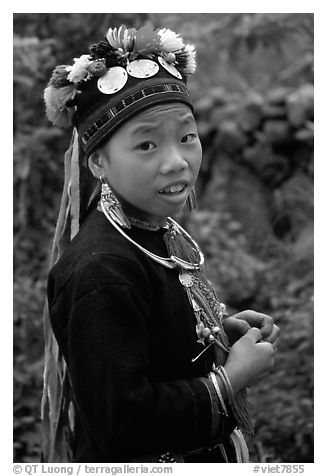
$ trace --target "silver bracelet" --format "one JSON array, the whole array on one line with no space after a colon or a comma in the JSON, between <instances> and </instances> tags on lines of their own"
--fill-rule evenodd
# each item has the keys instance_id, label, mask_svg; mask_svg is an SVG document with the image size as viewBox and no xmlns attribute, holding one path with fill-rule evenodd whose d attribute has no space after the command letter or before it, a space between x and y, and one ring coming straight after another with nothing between
<instances>
[{"instance_id":1,"label":"silver bracelet","mask_svg":"<svg viewBox=\"0 0 327 476\"><path fill-rule=\"evenodd\" d=\"M213 384L217 394L219 400L222 407L224 411L225 416L228 416L228 414L226 406L220 390L219 385L217 381L216 376L214 372L210 372L209 376Z\"/></svg>"},{"instance_id":2,"label":"silver bracelet","mask_svg":"<svg viewBox=\"0 0 327 476\"><path fill-rule=\"evenodd\" d=\"M235 399L234 392L232 387L228 376L223 366L218 366L216 369L217 374L221 377L222 380L226 390L228 398L228 402L230 403L233 408L235 408Z\"/></svg>"}]
</instances>

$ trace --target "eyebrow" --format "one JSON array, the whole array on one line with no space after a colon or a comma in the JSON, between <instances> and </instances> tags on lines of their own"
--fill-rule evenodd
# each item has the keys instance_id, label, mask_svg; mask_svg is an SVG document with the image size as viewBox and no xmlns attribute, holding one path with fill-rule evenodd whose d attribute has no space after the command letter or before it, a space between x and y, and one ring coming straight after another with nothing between
<instances>
[{"instance_id":1,"label":"eyebrow","mask_svg":"<svg viewBox=\"0 0 327 476\"><path fill-rule=\"evenodd\" d=\"M155 123L145 122L135 126L132 130L131 133L132 136L137 134L140 133L145 133L150 132L158 127L158 123Z\"/></svg>"},{"instance_id":2,"label":"eyebrow","mask_svg":"<svg viewBox=\"0 0 327 476\"><path fill-rule=\"evenodd\" d=\"M138 133L146 133L150 132L159 127L159 121L155 122L145 119L138 124L134 125L136 126L132 129L131 134L132 136L137 134ZM180 121L181 122L186 124L187 123L195 122L195 121L194 117L191 112L186 112L184 115L179 117Z\"/></svg>"}]
</instances>

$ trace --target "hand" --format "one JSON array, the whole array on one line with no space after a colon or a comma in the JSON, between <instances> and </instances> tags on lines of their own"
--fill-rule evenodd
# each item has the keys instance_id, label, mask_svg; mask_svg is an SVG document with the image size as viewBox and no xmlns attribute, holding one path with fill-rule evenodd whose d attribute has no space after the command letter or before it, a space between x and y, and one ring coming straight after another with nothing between
<instances>
[{"instance_id":1,"label":"hand","mask_svg":"<svg viewBox=\"0 0 327 476\"><path fill-rule=\"evenodd\" d=\"M234 392L236 393L243 388L255 385L268 375L272 371L274 364L275 345L267 342L260 342L262 338L262 332L257 328L253 327L232 346L224 367L229 378Z\"/></svg>"},{"instance_id":2,"label":"hand","mask_svg":"<svg viewBox=\"0 0 327 476\"><path fill-rule=\"evenodd\" d=\"M279 333L280 332L279 327L274 324L272 317L252 310L246 310L224 319L223 324L224 329L233 345L236 341L241 337L252 327L259 328L262 334L262 339L266 342L273 343L275 344L278 339Z\"/></svg>"},{"instance_id":3,"label":"hand","mask_svg":"<svg viewBox=\"0 0 327 476\"><path fill-rule=\"evenodd\" d=\"M247 322L241 318L237 318L237 313L235 316L231 316L224 319L222 323L225 331L229 339L230 344L232 345L242 337L251 327L248 322Z\"/></svg>"}]
</instances>

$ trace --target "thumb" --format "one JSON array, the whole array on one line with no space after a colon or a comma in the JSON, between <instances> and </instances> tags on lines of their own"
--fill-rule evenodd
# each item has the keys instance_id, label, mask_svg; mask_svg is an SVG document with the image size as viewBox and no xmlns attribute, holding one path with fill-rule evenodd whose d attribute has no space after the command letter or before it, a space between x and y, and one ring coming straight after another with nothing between
<instances>
[{"instance_id":1,"label":"thumb","mask_svg":"<svg viewBox=\"0 0 327 476\"><path fill-rule=\"evenodd\" d=\"M251 327L247 332L244 337L246 337L250 339L253 343L256 343L262 340L262 335L261 331L257 328L255 327Z\"/></svg>"}]
</instances>

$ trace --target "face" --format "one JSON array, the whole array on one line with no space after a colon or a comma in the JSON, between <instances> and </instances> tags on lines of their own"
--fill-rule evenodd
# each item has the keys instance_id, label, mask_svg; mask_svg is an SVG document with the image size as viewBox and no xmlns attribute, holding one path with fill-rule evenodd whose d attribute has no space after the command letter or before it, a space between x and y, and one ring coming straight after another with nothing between
<instances>
[{"instance_id":1,"label":"face","mask_svg":"<svg viewBox=\"0 0 327 476\"><path fill-rule=\"evenodd\" d=\"M197 178L202 158L202 151L195 120L189 107L183 104L174 103L155 107L141 113L119 128L103 148L100 159L105 177L116 193L127 202L143 212L144 218L153 223L161 225L167 216L173 216L182 211L189 193Z\"/></svg>"}]
</instances>

